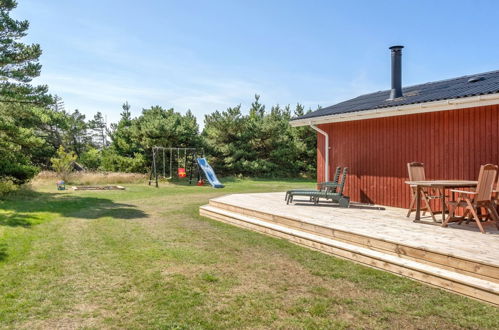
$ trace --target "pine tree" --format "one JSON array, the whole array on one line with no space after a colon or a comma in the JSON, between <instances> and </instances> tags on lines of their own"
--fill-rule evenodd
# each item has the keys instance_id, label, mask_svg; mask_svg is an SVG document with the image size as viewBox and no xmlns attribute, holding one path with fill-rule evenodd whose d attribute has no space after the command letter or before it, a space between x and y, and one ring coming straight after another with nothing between
<instances>
[{"instance_id":1,"label":"pine tree","mask_svg":"<svg viewBox=\"0 0 499 330\"><path fill-rule=\"evenodd\" d=\"M53 98L53 102L50 106L48 107L56 112L63 112L65 109L64 102L62 98L57 95L54 95Z\"/></svg>"},{"instance_id":2,"label":"pine tree","mask_svg":"<svg viewBox=\"0 0 499 330\"><path fill-rule=\"evenodd\" d=\"M87 133L88 125L85 121L85 115L81 113L77 109L68 116L68 125L67 129L65 133L65 145L69 147L70 150L75 152L79 158L85 150L86 146L89 144L90 140Z\"/></svg>"},{"instance_id":3,"label":"pine tree","mask_svg":"<svg viewBox=\"0 0 499 330\"><path fill-rule=\"evenodd\" d=\"M250 112L249 110L250 117L258 117L262 118L265 114L265 105L264 105L259 102L260 98L260 95L256 94L254 95L255 99L253 103L251 105Z\"/></svg>"},{"instance_id":4,"label":"pine tree","mask_svg":"<svg viewBox=\"0 0 499 330\"><path fill-rule=\"evenodd\" d=\"M63 138L64 130L67 129L67 114L64 109L64 103L61 97L56 94L53 98L53 102L48 108L46 112L48 117L50 117L46 122L43 129L46 133L45 141L53 147L54 151L58 149L63 143Z\"/></svg>"},{"instance_id":5,"label":"pine tree","mask_svg":"<svg viewBox=\"0 0 499 330\"><path fill-rule=\"evenodd\" d=\"M122 124L126 126L131 125L131 113L130 111L131 107L127 100L122 106L123 111L121 114L121 120Z\"/></svg>"},{"instance_id":6,"label":"pine tree","mask_svg":"<svg viewBox=\"0 0 499 330\"><path fill-rule=\"evenodd\" d=\"M299 167L300 171L314 178L316 174L317 148L317 133L307 126L303 127L296 127L291 130L297 153L296 158L296 163ZM305 112L305 108L301 104L297 104L294 111L294 116L296 117L301 116L312 111L311 109Z\"/></svg>"},{"instance_id":7,"label":"pine tree","mask_svg":"<svg viewBox=\"0 0 499 330\"><path fill-rule=\"evenodd\" d=\"M33 127L27 127L26 122L35 119L33 112L27 111L24 104L10 104L0 103L0 185L6 182L12 182L16 184L21 184L26 182L34 176L38 170L31 160L33 153L43 144L43 140L36 136Z\"/></svg>"},{"instance_id":8,"label":"pine tree","mask_svg":"<svg viewBox=\"0 0 499 330\"><path fill-rule=\"evenodd\" d=\"M37 44L28 45L18 41L27 35L27 31L30 23L26 20L19 21L14 19L9 16L11 10L17 7L17 3L13 0L0 0L0 102L7 103L15 102L28 103L35 103L45 105L52 103L51 97L47 94L48 86L32 86L28 83L40 74L41 66L37 61L42 53L40 46Z\"/></svg>"},{"instance_id":9,"label":"pine tree","mask_svg":"<svg viewBox=\"0 0 499 330\"><path fill-rule=\"evenodd\" d=\"M247 115L243 115L239 106L222 111L218 111L205 116L205 125L202 135L213 166L226 175L239 174L252 176L291 177L304 175L311 176L315 175L316 149L316 135L308 128L292 128L289 123L291 116L291 109L289 105L282 107L277 104L266 113L265 106L261 104L259 95L255 95L255 99ZM298 104L293 115L301 115L305 113L303 106Z\"/></svg>"},{"instance_id":10,"label":"pine tree","mask_svg":"<svg viewBox=\"0 0 499 330\"><path fill-rule=\"evenodd\" d=\"M121 112L121 116L120 120L116 125L115 123L111 124L111 130L110 137L112 142L111 145L112 151L120 156L128 157L132 157L135 153L140 151L134 140L132 136L132 119L130 110L131 108L130 104L126 101L122 106L123 111Z\"/></svg>"},{"instance_id":11,"label":"pine tree","mask_svg":"<svg viewBox=\"0 0 499 330\"><path fill-rule=\"evenodd\" d=\"M96 147L100 149L107 147L107 126L104 118L101 112L97 112L92 120L88 124L91 131L91 139Z\"/></svg>"},{"instance_id":12,"label":"pine tree","mask_svg":"<svg viewBox=\"0 0 499 330\"><path fill-rule=\"evenodd\" d=\"M40 159L44 151L44 140L40 133L43 131L42 123L50 117L40 108L35 108L32 104L47 105L51 103L51 97L47 95L47 86L34 87L29 84L33 78L40 74L41 66L38 62L41 52L40 46L36 44L27 45L18 41L26 36L29 25L28 21L20 21L13 19L9 16L11 10L18 6L15 0L0 0L0 184L12 182L16 184L25 183L35 175L38 169L36 160Z\"/></svg>"},{"instance_id":13,"label":"pine tree","mask_svg":"<svg viewBox=\"0 0 499 330\"><path fill-rule=\"evenodd\" d=\"M197 147L198 126L196 122L196 118L189 112L184 116L176 111L172 108L167 110L159 106L154 106L148 109L143 109L142 115L134 120L132 126L132 133L138 144L148 151L154 146L190 147Z\"/></svg>"}]
</instances>

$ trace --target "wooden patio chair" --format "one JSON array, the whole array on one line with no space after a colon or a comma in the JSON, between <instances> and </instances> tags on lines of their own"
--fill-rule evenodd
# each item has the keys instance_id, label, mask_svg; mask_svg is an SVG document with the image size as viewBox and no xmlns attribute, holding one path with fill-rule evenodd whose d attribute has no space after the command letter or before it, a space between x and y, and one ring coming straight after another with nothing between
<instances>
[{"instance_id":1,"label":"wooden patio chair","mask_svg":"<svg viewBox=\"0 0 499 330\"><path fill-rule=\"evenodd\" d=\"M334 176L333 181L322 182L318 184L319 188L319 190L329 190L333 192L336 191L336 190L339 185L339 183L338 183L341 171L342 168L338 166L335 171L335 175ZM316 191L318 190L310 189L291 189L293 190L288 190L285 195L285 201L289 200L288 199L290 194L300 192Z\"/></svg>"},{"instance_id":2,"label":"wooden patio chair","mask_svg":"<svg viewBox=\"0 0 499 330\"><path fill-rule=\"evenodd\" d=\"M447 227L450 220L454 219L458 219L458 224L460 224L470 215L475 221L478 227L482 233L485 233L482 225L482 221L488 221L490 218L494 220L497 228L499 229L499 214L497 213L496 206L492 199L493 189L497 175L498 170L498 166L490 164L481 166L476 191L451 190L452 193L457 193L459 198L454 202L448 201L449 215L441 226ZM454 217L456 210L461 207L465 209L462 217ZM480 208L486 209L487 213L481 213Z\"/></svg>"},{"instance_id":3,"label":"wooden patio chair","mask_svg":"<svg viewBox=\"0 0 499 330\"><path fill-rule=\"evenodd\" d=\"M492 198L491 198L496 210L498 213L499 215L499 182L498 180L492 192ZM488 214L488 220L493 220L490 214ZM499 180L499 170L498 173L497 177Z\"/></svg>"},{"instance_id":4,"label":"wooden patio chair","mask_svg":"<svg viewBox=\"0 0 499 330\"><path fill-rule=\"evenodd\" d=\"M492 198L495 204L499 207L499 180L496 185L494 190L493 191ZM499 178L499 175L498 176Z\"/></svg>"},{"instance_id":5,"label":"wooden patio chair","mask_svg":"<svg viewBox=\"0 0 499 330\"><path fill-rule=\"evenodd\" d=\"M420 209L423 211L423 216L427 210L436 223L436 219L434 213L429 202L433 199L441 198L440 194L431 189L420 188L421 195L420 197L421 203L424 202L425 206ZM412 162L407 164L409 179L409 181L425 181L426 179L424 167L424 164L419 162ZM411 200L407 215L408 218L412 212L416 211L416 206L417 190L416 186L410 186L411 190Z\"/></svg>"},{"instance_id":6,"label":"wooden patio chair","mask_svg":"<svg viewBox=\"0 0 499 330\"><path fill-rule=\"evenodd\" d=\"M492 199L493 203L496 207L496 212L497 210L499 214L499 169L498 171L497 180L494 188L492 192ZM490 214L488 214L488 220L492 220L492 218ZM468 221L469 223L469 220Z\"/></svg>"}]
</instances>

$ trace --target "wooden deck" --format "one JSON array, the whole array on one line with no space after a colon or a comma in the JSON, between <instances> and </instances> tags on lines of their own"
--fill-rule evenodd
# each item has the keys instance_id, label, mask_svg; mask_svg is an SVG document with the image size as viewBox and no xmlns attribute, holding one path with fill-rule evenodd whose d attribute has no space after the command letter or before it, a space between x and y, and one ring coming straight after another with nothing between
<instances>
[{"instance_id":1,"label":"wooden deck","mask_svg":"<svg viewBox=\"0 0 499 330\"><path fill-rule=\"evenodd\" d=\"M418 280L454 292L494 304L499 306L499 231L492 225L485 226L487 234L481 234L475 224L463 225L451 224L447 229L434 225L429 218L427 223L415 223L405 217L406 210L397 208L367 205L354 203L347 210L328 203L317 205L296 200L294 204L287 205L284 201L284 193L257 193L228 195L210 200L209 204L200 208L200 214L218 220L288 240L327 253Z\"/></svg>"}]
</instances>

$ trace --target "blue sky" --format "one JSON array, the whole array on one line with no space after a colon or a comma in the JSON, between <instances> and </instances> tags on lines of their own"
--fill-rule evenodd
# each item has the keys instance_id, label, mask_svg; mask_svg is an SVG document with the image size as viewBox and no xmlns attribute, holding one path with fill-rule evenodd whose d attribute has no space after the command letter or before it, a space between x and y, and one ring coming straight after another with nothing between
<instances>
[{"instance_id":1,"label":"blue sky","mask_svg":"<svg viewBox=\"0 0 499 330\"><path fill-rule=\"evenodd\" d=\"M191 109L201 123L205 114L240 104L246 109L253 99L253 94L260 94L262 102L268 106L278 103L282 105L301 103L308 107L326 106L364 93L390 89L390 59L388 47L397 44L405 45L403 56L403 85L409 85L499 69L498 19L499 1L238 1L94 0L78 1L56 0L19 0L18 8L12 13L15 18L29 19L31 26L26 41L39 43L42 47L42 74L35 82L49 85L51 93L63 96L67 110L79 109L89 117L101 110L110 122L118 121L122 103L127 99L134 115L155 104L182 112Z\"/></svg>"}]
</instances>

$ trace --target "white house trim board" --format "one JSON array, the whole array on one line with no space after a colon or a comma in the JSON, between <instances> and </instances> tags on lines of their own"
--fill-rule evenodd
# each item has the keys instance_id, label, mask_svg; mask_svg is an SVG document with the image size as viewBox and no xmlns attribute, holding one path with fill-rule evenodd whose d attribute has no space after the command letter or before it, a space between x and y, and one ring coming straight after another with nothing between
<instances>
[{"instance_id":1,"label":"white house trim board","mask_svg":"<svg viewBox=\"0 0 499 330\"><path fill-rule=\"evenodd\" d=\"M324 131L320 129L314 125L310 124L310 127L316 131L324 136L325 142L325 150L324 169L324 181L327 182L329 181L329 134Z\"/></svg>"}]
</instances>

